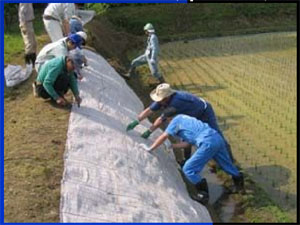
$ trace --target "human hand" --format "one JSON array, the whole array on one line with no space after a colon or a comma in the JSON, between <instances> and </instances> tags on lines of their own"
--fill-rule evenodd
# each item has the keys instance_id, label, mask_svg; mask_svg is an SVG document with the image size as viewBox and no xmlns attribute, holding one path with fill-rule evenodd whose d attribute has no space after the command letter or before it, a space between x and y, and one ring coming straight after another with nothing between
<instances>
[{"instance_id":1,"label":"human hand","mask_svg":"<svg viewBox=\"0 0 300 225\"><path fill-rule=\"evenodd\" d=\"M150 59L150 63L153 64L155 64L155 60L154 59Z\"/></svg>"},{"instance_id":2,"label":"human hand","mask_svg":"<svg viewBox=\"0 0 300 225\"><path fill-rule=\"evenodd\" d=\"M139 143L139 147L148 152L151 152L152 150L150 147L145 144L141 143L140 145Z\"/></svg>"},{"instance_id":3,"label":"human hand","mask_svg":"<svg viewBox=\"0 0 300 225\"><path fill-rule=\"evenodd\" d=\"M82 101L82 100L78 95L77 97L76 95L75 100L77 103L78 107L80 107L80 105Z\"/></svg>"},{"instance_id":4,"label":"human hand","mask_svg":"<svg viewBox=\"0 0 300 225\"><path fill-rule=\"evenodd\" d=\"M128 126L127 125L126 131L133 130L139 123L139 121L137 120L132 121Z\"/></svg>"},{"instance_id":5,"label":"human hand","mask_svg":"<svg viewBox=\"0 0 300 225\"><path fill-rule=\"evenodd\" d=\"M142 138L146 139L150 136L152 132L149 130L145 131L141 136Z\"/></svg>"},{"instance_id":6,"label":"human hand","mask_svg":"<svg viewBox=\"0 0 300 225\"><path fill-rule=\"evenodd\" d=\"M57 104L63 106L64 106L68 103L67 102L64 98L60 97L56 100L56 102Z\"/></svg>"}]
</instances>

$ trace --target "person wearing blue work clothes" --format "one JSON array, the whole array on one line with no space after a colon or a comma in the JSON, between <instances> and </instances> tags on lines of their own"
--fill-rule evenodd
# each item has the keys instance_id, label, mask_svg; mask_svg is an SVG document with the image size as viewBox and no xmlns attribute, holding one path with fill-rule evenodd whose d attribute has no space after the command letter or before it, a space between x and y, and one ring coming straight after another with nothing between
<instances>
[{"instance_id":1,"label":"person wearing blue work clothes","mask_svg":"<svg viewBox=\"0 0 300 225\"><path fill-rule=\"evenodd\" d=\"M201 177L200 174L205 165L209 160L214 159L224 171L232 176L234 184L233 192L238 192L244 190L244 179L242 174L231 161L228 153L226 150L224 139L217 131L213 129L207 124L193 117L181 114L176 116L177 110L172 107L165 110L165 116L170 123L169 124L163 134L158 137L150 147L149 147L144 144L139 144L143 149L149 152L151 152L163 143L169 136L181 138L182 142L176 144L172 144L171 148L181 148L189 144L196 146L197 149L190 159L188 159L182 169L185 176L196 188L198 192L196 196L192 196L194 200L198 201L203 204L208 203L209 194L206 179Z\"/></svg>"},{"instance_id":2,"label":"person wearing blue work clothes","mask_svg":"<svg viewBox=\"0 0 300 225\"><path fill-rule=\"evenodd\" d=\"M134 59L131 63L131 65L128 73L122 75L127 79L128 79L133 75L136 68L137 67L142 65L148 63L152 76L153 76L160 82L158 83L163 83L164 79L158 70L158 62L159 44L158 39L155 33L155 29L151 23L147 23L144 27L145 34L148 35L147 44L147 46L144 54Z\"/></svg>"},{"instance_id":3,"label":"person wearing blue work clothes","mask_svg":"<svg viewBox=\"0 0 300 225\"><path fill-rule=\"evenodd\" d=\"M172 89L168 83L164 83L157 86L150 94L151 99L154 101L151 105L138 115L138 118L132 122L127 126L127 130L135 129L133 128L140 123L139 122L150 116L152 113L161 109L163 110L161 116L157 118L150 128L141 135L144 138L148 138L154 130L158 128L166 119L164 111L170 107L176 108L176 114L183 114L191 116L208 124L212 128L219 132L220 135L224 138L225 144L230 156L230 157L233 162L233 158L230 146L224 137L218 125L216 117L213 109L210 103L203 99L187 92L181 91L176 91ZM187 159L189 159L191 155L191 146L185 147L184 156L184 160L179 164L183 165Z\"/></svg>"},{"instance_id":4,"label":"person wearing blue work clothes","mask_svg":"<svg viewBox=\"0 0 300 225\"><path fill-rule=\"evenodd\" d=\"M75 33L81 31L83 31L83 27L82 23L83 25L81 18L79 16L75 15L73 15L69 21L70 29L70 33L74 34Z\"/></svg>"}]
</instances>

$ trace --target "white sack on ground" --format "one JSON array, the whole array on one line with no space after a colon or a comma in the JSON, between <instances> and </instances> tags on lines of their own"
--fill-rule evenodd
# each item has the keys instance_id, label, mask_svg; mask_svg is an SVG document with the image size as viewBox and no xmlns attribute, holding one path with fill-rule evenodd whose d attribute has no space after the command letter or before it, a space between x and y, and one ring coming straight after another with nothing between
<instances>
[{"instance_id":1,"label":"white sack on ground","mask_svg":"<svg viewBox=\"0 0 300 225\"><path fill-rule=\"evenodd\" d=\"M84 25L91 21L95 14L95 11L91 10L77 10L78 17L79 15L83 24L81 25Z\"/></svg>"},{"instance_id":2,"label":"white sack on ground","mask_svg":"<svg viewBox=\"0 0 300 225\"><path fill-rule=\"evenodd\" d=\"M9 65L5 68L4 73L6 84L7 87L12 87L24 81L29 78L32 73L33 68L32 65L33 64L27 64L24 69L19 65Z\"/></svg>"},{"instance_id":3,"label":"white sack on ground","mask_svg":"<svg viewBox=\"0 0 300 225\"><path fill-rule=\"evenodd\" d=\"M150 144L162 131L158 129L151 136L149 140L144 140L140 136L150 125L149 121L144 121L132 131L126 133L126 127L129 122L136 118L138 113L143 109L142 103L126 83L102 57L90 51L84 50L89 66L83 70L84 79L80 83L80 90L83 100L80 108L73 106L70 118L68 131L61 192L60 218L62 222L211 222L210 216L206 208L190 198L178 169L173 153L168 151L162 147L152 154L138 148L139 143Z\"/></svg>"}]
</instances>

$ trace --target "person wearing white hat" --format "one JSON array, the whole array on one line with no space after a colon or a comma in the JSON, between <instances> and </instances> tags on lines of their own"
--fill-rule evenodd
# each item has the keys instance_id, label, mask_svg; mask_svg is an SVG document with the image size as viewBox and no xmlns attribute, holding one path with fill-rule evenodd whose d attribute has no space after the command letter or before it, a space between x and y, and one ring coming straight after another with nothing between
<instances>
[{"instance_id":1,"label":"person wearing white hat","mask_svg":"<svg viewBox=\"0 0 300 225\"><path fill-rule=\"evenodd\" d=\"M190 159L188 159L182 169L185 176L195 187L198 192L190 197L203 204L207 204L209 199L209 192L207 183L205 178L202 178L200 174L205 165L209 160L214 159L222 169L232 177L234 185L231 190L233 193L244 192L244 178L243 173L240 172L232 162L226 148L225 142L222 136L216 130L211 128L208 124L196 119L196 118L181 114L177 115L177 110L172 107L165 110L165 116L169 124L165 130L153 143L150 147L144 144L139 145L141 148L150 153L154 151L158 147L169 137L179 137L182 141L171 146L174 148L182 148L182 146L191 145L195 146L197 149Z\"/></svg>"},{"instance_id":2,"label":"person wearing white hat","mask_svg":"<svg viewBox=\"0 0 300 225\"><path fill-rule=\"evenodd\" d=\"M150 116L152 113L161 109L163 110L162 114L156 119L149 129L144 132L140 137L148 138L154 130L155 131L166 119L164 111L171 107L175 109L177 114L184 114L195 118L204 122L208 123L210 127L216 130L224 138L226 145L228 151L231 159L233 160L233 158L230 146L224 137L218 125L216 117L213 109L210 103L203 99L187 92L181 91L176 91L171 88L169 84L164 83L157 86L150 94L151 99L154 101L144 111L139 114L137 119L131 122L127 127L127 131L134 129L141 121ZM191 156L191 147L186 147L184 152L185 158L181 164L182 166L186 160Z\"/></svg>"},{"instance_id":3,"label":"person wearing white hat","mask_svg":"<svg viewBox=\"0 0 300 225\"><path fill-rule=\"evenodd\" d=\"M145 34L148 35L147 44L147 46L144 54L134 59L131 63L131 65L128 73L123 75L124 77L128 79L134 74L135 68L144 64L148 63L152 76L153 76L160 82L158 83L162 83L165 81L164 80L163 76L159 73L158 68L158 62L159 44L158 39L155 33L155 29L151 23L147 23L144 27Z\"/></svg>"}]
</instances>

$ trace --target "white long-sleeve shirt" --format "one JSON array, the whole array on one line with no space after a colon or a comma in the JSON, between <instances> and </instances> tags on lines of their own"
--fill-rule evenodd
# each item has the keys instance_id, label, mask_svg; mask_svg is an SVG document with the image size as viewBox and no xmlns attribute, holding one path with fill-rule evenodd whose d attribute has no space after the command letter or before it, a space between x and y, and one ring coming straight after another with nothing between
<instances>
[{"instance_id":1,"label":"white long-sleeve shirt","mask_svg":"<svg viewBox=\"0 0 300 225\"><path fill-rule=\"evenodd\" d=\"M67 56L68 54L67 42L66 41L67 38L63 38L55 42L48 44L42 48L42 49L37 56L35 64L36 66L37 71L39 71L42 65L47 61L56 57L61 56Z\"/></svg>"},{"instance_id":2,"label":"white long-sleeve shirt","mask_svg":"<svg viewBox=\"0 0 300 225\"><path fill-rule=\"evenodd\" d=\"M70 20L70 19L74 14L75 16L75 4L73 3L49 3L44 12L44 15L47 15L52 17L60 21L61 22L64 20Z\"/></svg>"}]
</instances>

